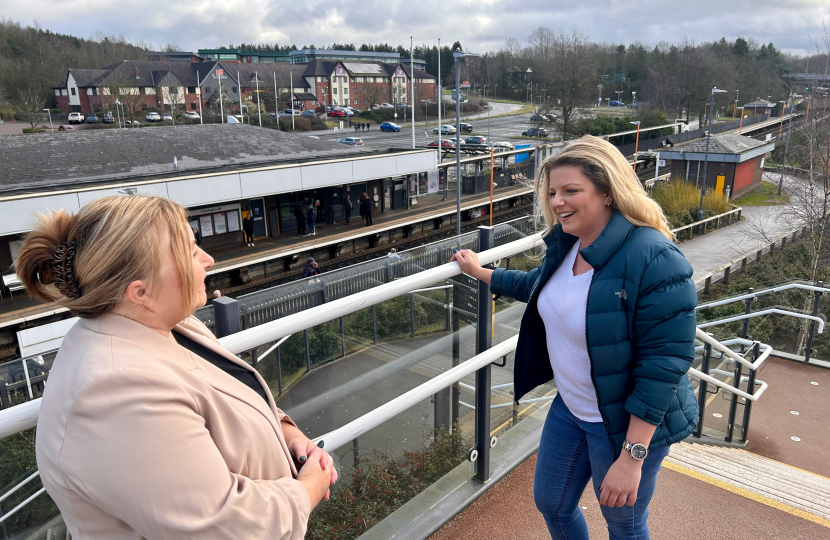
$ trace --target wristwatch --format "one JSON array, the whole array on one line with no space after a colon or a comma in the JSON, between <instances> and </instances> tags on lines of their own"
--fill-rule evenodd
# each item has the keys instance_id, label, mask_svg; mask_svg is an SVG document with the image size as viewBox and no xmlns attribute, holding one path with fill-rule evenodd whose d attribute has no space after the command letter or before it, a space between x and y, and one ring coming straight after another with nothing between
<instances>
[{"instance_id":1,"label":"wristwatch","mask_svg":"<svg viewBox=\"0 0 830 540\"><path fill-rule=\"evenodd\" d=\"M640 461L644 460L648 453L648 448L644 445L640 443L632 443L626 440L624 442L622 447L623 451L629 452L634 459Z\"/></svg>"}]
</instances>

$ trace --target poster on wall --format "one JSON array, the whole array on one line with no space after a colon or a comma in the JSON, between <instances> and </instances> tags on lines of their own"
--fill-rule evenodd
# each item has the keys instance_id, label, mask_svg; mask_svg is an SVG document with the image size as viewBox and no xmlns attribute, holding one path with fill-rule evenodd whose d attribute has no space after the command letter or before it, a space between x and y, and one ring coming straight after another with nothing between
<instances>
[{"instance_id":1,"label":"poster on wall","mask_svg":"<svg viewBox=\"0 0 830 540\"><path fill-rule=\"evenodd\" d=\"M213 229L211 215L205 216L200 216L199 220L202 237L207 237L213 235Z\"/></svg>"},{"instance_id":2,"label":"poster on wall","mask_svg":"<svg viewBox=\"0 0 830 540\"><path fill-rule=\"evenodd\" d=\"M223 234L227 232L226 217L226 213L222 212L220 213L213 214L213 218L215 231L216 234Z\"/></svg>"},{"instance_id":3,"label":"poster on wall","mask_svg":"<svg viewBox=\"0 0 830 540\"><path fill-rule=\"evenodd\" d=\"M427 171L428 192L429 194L439 192L439 173L437 169L433 170Z\"/></svg>"},{"instance_id":4,"label":"poster on wall","mask_svg":"<svg viewBox=\"0 0 830 540\"><path fill-rule=\"evenodd\" d=\"M227 228L228 232L235 232L240 230L239 210L236 210L226 212L227 222Z\"/></svg>"}]
</instances>

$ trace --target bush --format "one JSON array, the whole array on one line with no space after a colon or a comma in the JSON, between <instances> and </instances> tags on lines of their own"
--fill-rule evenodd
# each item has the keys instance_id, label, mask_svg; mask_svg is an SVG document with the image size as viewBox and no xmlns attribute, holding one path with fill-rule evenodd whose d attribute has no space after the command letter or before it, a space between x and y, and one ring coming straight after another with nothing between
<instances>
[{"instance_id":1,"label":"bush","mask_svg":"<svg viewBox=\"0 0 830 540\"><path fill-rule=\"evenodd\" d=\"M14 113L11 109L7 108L0 108L0 120L7 121L13 121L14 119Z\"/></svg>"},{"instance_id":2,"label":"bush","mask_svg":"<svg viewBox=\"0 0 830 540\"><path fill-rule=\"evenodd\" d=\"M35 128L23 128L22 132L25 134L40 133L47 131L41 128L37 127Z\"/></svg>"},{"instance_id":3,"label":"bush","mask_svg":"<svg viewBox=\"0 0 830 540\"><path fill-rule=\"evenodd\" d=\"M676 228L697 221L697 213L700 202L700 190L696 185L676 179L661 187L655 186L652 191L652 197L662 208L672 228ZM704 218L730 211L731 207L722 196L708 189L703 201L703 210Z\"/></svg>"},{"instance_id":4,"label":"bush","mask_svg":"<svg viewBox=\"0 0 830 540\"><path fill-rule=\"evenodd\" d=\"M452 434L443 430L432 440L425 441L421 451L406 453L403 460L398 460L385 454L380 454L363 461L352 473L351 482L334 490L329 501L321 503L310 516L306 538L313 540L351 540L362 534L462 463L465 458L465 446L457 424Z\"/></svg>"}]
</instances>

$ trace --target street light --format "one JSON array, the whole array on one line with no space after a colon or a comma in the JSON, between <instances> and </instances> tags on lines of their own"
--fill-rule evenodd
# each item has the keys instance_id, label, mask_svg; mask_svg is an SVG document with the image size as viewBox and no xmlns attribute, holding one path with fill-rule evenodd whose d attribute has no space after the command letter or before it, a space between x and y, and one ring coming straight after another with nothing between
<instances>
[{"instance_id":1,"label":"street light","mask_svg":"<svg viewBox=\"0 0 830 540\"><path fill-rule=\"evenodd\" d=\"M632 108L634 107L634 103L636 103L636 91L632 91Z\"/></svg>"},{"instance_id":2,"label":"street light","mask_svg":"<svg viewBox=\"0 0 830 540\"><path fill-rule=\"evenodd\" d=\"M599 91L598 103L598 107L601 107L602 99L601 91L602 91L603 86L602 84L598 84L597 87Z\"/></svg>"},{"instance_id":3,"label":"street light","mask_svg":"<svg viewBox=\"0 0 830 540\"><path fill-rule=\"evenodd\" d=\"M54 132L53 126L51 118L51 110L49 109L43 109L43 111L45 111L48 113L50 125L51 132Z\"/></svg>"},{"instance_id":4,"label":"street light","mask_svg":"<svg viewBox=\"0 0 830 540\"><path fill-rule=\"evenodd\" d=\"M480 55L473 53L466 53L457 51L453 53L455 66L456 82L456 146L455 150L456 156L456 197L457 195L456 208L457 236L460 249L461 223L461 188L460 153L460 135L461 131L460 124L460 89L459 60L464 58L479 57Z\"/></svg>"},{"instance_id":5,"label":"street light","mask_svg":"<svg viewBox=\"0 0 830 540\"><path fill-rule=\"evenodd\" d=\"M488 113L488 127L487 138L488 144L490 141L490 109L489 105L486 100L486 89L487 85L485 83L484 88L484 96L485 106L487 107Z\"/></svg>"},{"instance_id":6,"label":"street light","mask_svg":"<svg viewBox=\"0 0 830 540\"><path fill-rule=\"evenodd\" d=\"M783 123L785 104L786 106L786 101L784 100L780 100L777 102L783 104L780 117L781 117L779 131L778 139L780 140L782 133Z\"/></svg>"},{"instance_id":7,"label":"street light","mask_svg":"<svg viewBox=\"0 0 830 540\"><path fill-rule=\"evenodd\" d=\"M620 94L624 93L622 92L624 91L615 91L615 92L617 95L617 100L619 103L620 99Z\"/></svg>"},{"instance_id":8,"label":"street light","mask_svg":"<svg viewBox=\"0 0 830 540\"><path fill-rule=\"evenodd\" d=\"M788 133L786 141L785 148L784 160L782 164L781 171L781 176L779 181L778 192L779 197L782 192L783 181L784 177L784 171L786 164L787 155L788 151L788 147L791 129L792 118L794 109L794 98L802 98L804 95L795 94L794 95L791 90L790 103L790 117L788 123Z\"/></svg>"},{"instance_id":9,"label":"street light","mask_svg":"<svg viewBox=\"0 0 830 540\"><path fill-rule=\"evenodd\" d=\"M710 109L709 122L707 133L707 138L705 150L704 165L704 175L701 190L701 195L699 207L697 215L697 221L702 221L703 218L702 205L706 189L706 185L708 162L708 157L711 134L712 122L712 116L711 112L714 108L714 93L726 92L725 90L721 90L714 87L711 92L710 104L709 111Z\"/></svg>"},{"instance_id":10,"label":"street light","mask_svg":"<svg viewBox=\"0 0 830 540\"><path fill-rule=\"evenodd\" d=\"M636 172L637 165L638 151L639 134L640 128L640 121L633 121L629 123L637 126L637 132L635 145L634 164L634 171Z\"/></svg>"}]
</instances>

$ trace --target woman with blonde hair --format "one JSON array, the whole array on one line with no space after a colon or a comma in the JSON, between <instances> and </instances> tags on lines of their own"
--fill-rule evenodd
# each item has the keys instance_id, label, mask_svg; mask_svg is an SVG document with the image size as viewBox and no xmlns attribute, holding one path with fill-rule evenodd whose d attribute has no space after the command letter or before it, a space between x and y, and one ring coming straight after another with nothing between
<instances>
[{"instance_id":1,"label":"woman with blonde hair","mask_svg":"<svg viewBox=\"0 0 830 540\"><path fill-rule=\"evenodd\" d=\"M25 238L16 265L17 273L32 297L59 303L80 319L66 335L56 358L41 403L37 429L36 455L42 483L57 505L73 538L303 539L311 509L326 497L337 476L330 456L314 445L275 404L267 385L254 369L226 350L192 313L206 302L204 279L214 260L197 246L184 209L166 198L135 196L98 198L73 215L60 211L39 216L40 224Z\"/></svg>"},{"instance_id":2,"label":"woman with blonde hair","mask_svg":"<svg viewBox=\"0 0 830 540\"><path fill-rule=\"evenodd\" d=\"M538 453L534 486L535 503L544 517L552 539L588 539L588 527L577 503L591 478L611 539L648 539L648 506L656 486L657 474L671 444L688 436L697 425L698 405L686 373L694 357L696 291L691 279L692 268L672 241L672 235L660 207L645 193L627 160L607 141L586 135L542 163L535 182L546 225L546 256L540 267L529 272L481 268L475 253L464 249L453 256L465 273L491 284L492 291L528 303L522 322L514 365L515 401L537 386L554 379L558 393L547 416Z\"/></svg>"}]
</instances>

